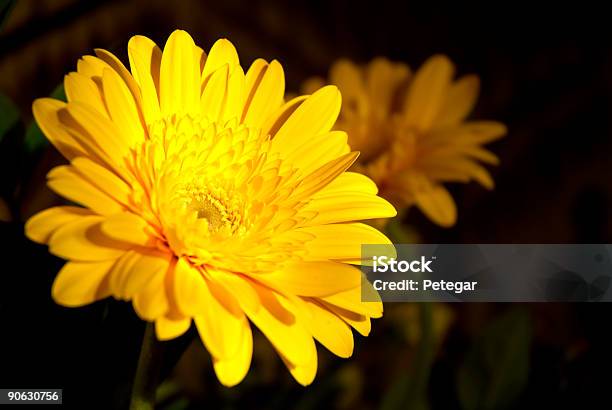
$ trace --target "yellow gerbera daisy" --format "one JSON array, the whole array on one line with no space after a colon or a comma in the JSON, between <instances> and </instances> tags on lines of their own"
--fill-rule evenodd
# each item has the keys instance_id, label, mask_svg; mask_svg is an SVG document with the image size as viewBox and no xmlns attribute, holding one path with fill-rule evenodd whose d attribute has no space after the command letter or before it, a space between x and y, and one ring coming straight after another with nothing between
<instances>
[{"instance_id":1,"label":"yellow gerbera daisy","mask_svg":"<svg viewBox=\"0 0 612 410\"><path fill-rule=\"evenodd\" d=\"M335 129L348 131L351 148L363 152L354 169L368 175L377 183L382 195L400 209L415 205L434 222L446 228L456 223L456 206L451 196L442 184L446 182L467 182L473 179L490 190L494 184L490 174L478 162L497 165L499 159L481 145L502 137L507 131L503 124L491 121L464 121L474 106L478 96L479 80L475 75L467 75L453 82L454 69L450 60L440 54L427 60L413 77L407 65L377 58L362 68L347 60L337 61L330 70L329 82L338 86L345 99ZM308 92L323 85L324 79L314 78L305 83L304 90Z\"/></svg>"},{"instance_id":2,"label":"yellow gerbera daisy","mask_svg":"<svg viewBox=\"0 0 612 410\"><path fill-rule=\"evenodd\" d=\"M64 78L68 103L46 98L33 102L34 117L49 140L71 164L55 167L48 175L48 185L58 194L84 207L61 206L48 209L32 217L25 226L28 238L48 245L51 253L68 260L52 286L53 299L63 306L81 306L109 296L131 301L140 318L155 323L157 338L164 340L181 336L194 321L200 336L211 355L219 381L227 386L239 383L250 368L252 337L249 319L269 339L297 381L305 385L314 379L318 361L313 337L338 356L349 357L353 349L351 326L364 336L370 332L370 319L382 316L382 304L360 302L361 273L358 267L361 243L389 243L388 239L376 230L354 220L395 216L394 207L377 195L377 187L368 177L346 171L358 156L349 150L346 133L330 130L341 108L340 92L331 86L283 104L284 76L281 64L257 59L244 74L234 47L228 40L218 40L207 55L184 30L172 32L162 52L155 43L143 36L132 37L128 45L131 74L113 54L99 49L78 61L77 70Z\"/></svg>"}]
</instances>

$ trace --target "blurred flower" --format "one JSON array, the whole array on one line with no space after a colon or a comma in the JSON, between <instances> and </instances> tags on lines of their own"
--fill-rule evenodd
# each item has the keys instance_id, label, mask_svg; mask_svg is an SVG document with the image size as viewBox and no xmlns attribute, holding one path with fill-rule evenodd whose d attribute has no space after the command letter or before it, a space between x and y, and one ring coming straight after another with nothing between
<instances>
[{"instance_id":1,"label":"blurred flower","mask_svg":"<svg viewBox=\"0 0 612 410\"><path fill-rule=\"evenodd\" d=\"M507 131L503 124L491 121L464 121L476 103L480 81L472 74L453 81L454 69L450 60L444 56L436 55L427 60L413 77L407 65L377 58L362 68L347 60L337 61L330 70L329 82L339 87L344 99L342 110L334 128L348 132L350 147L362 153L354 169L370 176L380 188L380 194L400 209L415 205L434 222L447 228L456 222L456 206L450 194L442 184L446 182L465 182L475 180L488 189L492 189L494 184L489 172L478 163L498 164L498 158L481 146L503 136ZM309 93L323 85L325 81L314 77L304 84L304 92Z\"/></svg>"},{"instance_id":2,"label":"blurred flower","mask_svg":"<svg viewBox=\"0 0 612 410\"><path fill-rule=\"evenodd\" d=\"M131 301L140 318L155 322L157 337L162 340L180 337L194 321L200 336L211 355L218 378L225 386L239 383L249 369L252 352L251 320L271 342L293 375L302 385L312 382L318 365L314 338L338 356L349 357L353 349L351 326L364 336L370 332L370 318L382 316L381 303L360 303L361 271L350 264L360 263L361 243L390 243L379 231L353 220L395 216L395 209L377 194L375 183L360 174L346 172L358 155L348 148L346 133L331 130L340 109L340 92L331 86L283 104L284 72L278 61L255 60L245 75L233 46L228 40L217 40L207 56L186 32L177 30L169 38L162 52L148 37L134 36L128 45L131 74L115 56L103 49L78 61L77 71L67 75L64 82L68 103L42 98L33 103L34 116L47 137L71 164L57 167L48 174L48 186L59 194L85 207L61 206L42 211L27 222L26 233L32 240L49 245L50 252L69 261L58 274L51 292L57 304L78 307L108 296Z\"/></svg>"}]
</instances>

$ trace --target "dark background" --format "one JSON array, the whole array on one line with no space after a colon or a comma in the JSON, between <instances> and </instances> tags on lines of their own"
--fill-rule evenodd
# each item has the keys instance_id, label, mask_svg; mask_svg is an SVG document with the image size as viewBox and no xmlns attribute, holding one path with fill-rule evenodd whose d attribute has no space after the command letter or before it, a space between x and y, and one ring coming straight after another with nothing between
<instances>
[{"instance_id":1,"label":"dark background","mask_svg":"<svg viewBox=\"0 0 612 410\"><path fill-rule=\"evenodd\" d=\"M459 208L458 224L452 229L437 228L415 210L408 213L405 223L416 228L426 243L610 243L612 182L610 111L612 92L612 37L608 12L583 2L569 6L508 3L457 5L425 2L277 1L23 1L18 2L0 33L0 91L12 99L22 115L23 129L12 132L20 137L31 119L31 101L49 94L76 65L77 58L96 47L107 48L127 63L126 48L130 35L145 34L162 46L174 28L186 29L206 51L218 37L227 37L236 45L244 67L257 57L279 59L285 69L288 91L299 91L300 83L312 75L325 76L332 61L343 56L365 63L379 54L408 64L414 69L433 53L446 53L455 63L459 74L476 73L481 77L481 97L472 118L495 119L508 125L508 137L489 146L503 161L493 172L497 187L491 193L474 184L450 186ZM357 336L355 356L347 361L332 357L320 346L321 365L315 384L305 389L294 383L263 339L257 339L253 369L238 389L222 389L215 380L206 352L192 344L177 366L173 366L194 333L168 344L166 373L171 375L159 408L311 408L330 407L361 408L501 408L553 407L560 408L605 408L611 378L604 372L612 363L609 323L612 312L608 304L528 304L524 305L468 304L432 308L452 319L427 350L427 332L421 328L419 337L403 338L404 328L419 327L419 306L386 306L388 315L373 323L373 332L367 340ZM53 305L49 287L62 262L23 238L23 221L33 213L58 201L43 186L45 172L61 160L50 149L34 155L19 154L19 137L2 141L2 196L12 211L12 221L0 223L0 354L0 387L64 388L64 402L79 408L125 408L143 329L130 306L109 300L74 311Z\"/></svg>"}]
</instances>

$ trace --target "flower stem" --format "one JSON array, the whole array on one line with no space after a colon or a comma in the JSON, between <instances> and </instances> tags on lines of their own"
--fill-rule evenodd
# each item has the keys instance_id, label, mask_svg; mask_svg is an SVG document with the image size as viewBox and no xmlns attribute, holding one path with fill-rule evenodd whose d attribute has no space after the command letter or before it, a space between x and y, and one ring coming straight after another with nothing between
<instances>
[{"instance_id":1,"label":"flower stem","mask_svg":"<svg viewBox=\"0 0 612 410\"><path fill-rule=\"evenodd\" d=\"M430 408L427 388L430 377L432 365L436 350L436 345L433 330L433 305L429 302L417 303L419 310L420 326L421 332L420 339L410 370L400 375L398 379L394 382L385 395L380 407L382 410L409 409L426 409Z\"/></svg>"},{"instance_id":2,"label":"flower stem","mask_svg":"<svg viewBox=\"0 0 612 410\"><path fill-rule=\"evenodd\" d=\"M155 327L154 323L147 323L145 330L133 385L130 406L130 410L154 410L155 396L162 360L162 351L160 342L157 339L155 333Z\"/></svg>"}]
</instances>

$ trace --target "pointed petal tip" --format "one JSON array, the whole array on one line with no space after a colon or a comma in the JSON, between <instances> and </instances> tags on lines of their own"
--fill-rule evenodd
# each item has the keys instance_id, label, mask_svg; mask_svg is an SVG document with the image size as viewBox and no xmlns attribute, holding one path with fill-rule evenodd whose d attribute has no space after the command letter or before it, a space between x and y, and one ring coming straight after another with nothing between
<instances>
[{"instance_id":1,"label":"pointed petal tip","mask_svg":"<svg viewBox=\"0 0 612 410\"><path fill-rule=\"evenodd\" d=\"M380 200L382 205L383 205L386 212L385 214L378 217L379 218L393 218L397 216L398 212L395 206L390 202L386 199L381 196L377 195L376 195L379 200Z\"/></svg>"},{"instance_id":2,"label":"pointed petal tip","mask_svg":"<svg viewBox=\"0 0 612 410\"><path fill-rule=\"evenodd\" d=\"M191 37L189 33L186 30L182 29L177 29L173 30L169 37L180 35L186 35L190 37Z\"/></svg>"},{"instance_id":3,"label":"pointed petal tip","mask_svg":"<svg viewBox=\"0 0 612 410\"><path fill-rule=\"evenodd\" d=\"M209 51L209 55L213 49L226 50L232 53L233 54L238 54L234 45L229 39L225 38L218 38L213 44L213 45Z\"/></svg>"},{"instance_id":4,"label":"pointed petal tip","mask_svg":"<svg viewBox=\"0 0 612 410\"><path fill-rule=\"evenodd\" d=\"M427 70L434 70L433 72L441 73L445 73L449 78L452 77L455 71L455 66L451 59L447 55L443 54L434 54L425 61L418 70L417 72L430 72Z\"/></svg>"},{"instance_id":5,"label":"pointed petal tip","mask_svg":"<svg viewBox=\"0 0 612 410\"><path fill-rule=\"evenodd\" d=\"M332 97L338 96L336 97L341 98L341 94L339 89L336 85L328 84L330 85L325 85L318 90L314 93L312 94L324 94L322 93L328 94Z\"/></svg>"},{"instance_id":6,"label":"pointed petal tip","mask_svg":"<svg viewBox=\"0 0 612 410\"><path fill-rule=\"evenodd\" d=\"M166 47L170 44L171 44L178 41L183 41L191 44L195 46L195 43L192 37L187 31L180 29L176 29L171 33L166 42Z\"/></svg>"},{"instance_id":7,"label":"pointed petal tip","mask_svg":"<svg viewBox=\"0 0 612 410\"><path fill-rule=\"evenodd\" d=\"M220 45L234 47L232 42L228 39L224 37L217 39L215 43Z\"/></svg>"},{"instance_id":8,"label":"pointed petal tip","mask_svg":"<svg viewBox=\"0 0 612 410\"><path fill-rule=\"evenodd\" d=\"M342 103L342 96L340 91L338 87L334 85L325 85L316 91L308 98L314 100L318 101L320 105L328 107L329 113L334 114L329 116L333 118L333 122L335 122L340 112L341 107Z\"/></svg>"},{"instance_id":9,"label":"pointed petal tip","mask_svg":"<svg viewBox=\"0 0 612 410\"><path fill-rule=\"evenodd\" d=\"M456 223L457 218L455 217L450 218L442 220L442 219L435 221L440 227L448 229L452 228Z\"/></svg>"},{"instance_id":10,"label":"pointed petal tip","mask_svg":"<svg viewBox=\"0 0 612 410\"><path fill-rule=\"evenodd\" d=\"M429 62L433 62L447 64L451 65L453 64L450 58L446 55L441 53L437 53L429 57L426 61L426 63Z\"/></svg>"},{"instance_id":11,"label":"pointed petal tip","mask_svg":"<svg viewBox=\"0 0 612 410\"><path fill-rule=\"evenodd\" d=\"M33 221L32 223L33 218L31 218L25 223L24 230L24 235L30 240L34 242L42 244L44 243L38 235L36 235L35 231L35 227L33 227Z\"/></svg>"},{"instance_id":12,"label":"pointed petal tip","mask_svg":"<svg viewBox=\"0 0 612 410\"><path fill-rule=\"evenodd\" d=\"M38 112L42 109L42 105L44 105L44 102L45 98L36 98L32 103L32 111L34 116L36 116L37 110Z\"/></svg>"},{"instance_id":13,"label":"pointed petal tip","mask_svg":"<svg viewBox=\"0 0 612 410\"><path fill-rule=\"evenodd\" d=\"M247 373L241 374L233 374L229 372L224 373L224 371L220 369L219 365L216 365L216 362L214 362L215 366L214 367L215 373L219 382L225 387L229 388L234 387L241 383L245 379ZM213 357L213 361L215 360Z\"/></svg>"},{"instance_id":14,"label":"pointed petal tip","mask_svg":"<svg viewBox=\"0 0 612 410\"><path fill-rule=\"evenodd\" d=\"M55 99L50 97L41 97L43 98L38 98L34 100L32 104L33 113L36 117L38 111L39 112L46 109L51 108L50 105L66 105L66 103L60 100Z\"/></svg>"},{"instance_id":15,"label":"pointed petal tip","mask_svg":"<svg viewBox=\"0 0 612 410\"><path fill-rule=\"evenodd\" d=\"M128 50L131 48L136 48L138 47L137 42L152 42L152 40L145 36L141 35L134 35L129 39L128 44Z\"/></svg>"}]
</instances>

